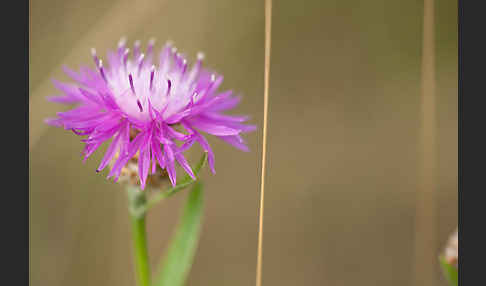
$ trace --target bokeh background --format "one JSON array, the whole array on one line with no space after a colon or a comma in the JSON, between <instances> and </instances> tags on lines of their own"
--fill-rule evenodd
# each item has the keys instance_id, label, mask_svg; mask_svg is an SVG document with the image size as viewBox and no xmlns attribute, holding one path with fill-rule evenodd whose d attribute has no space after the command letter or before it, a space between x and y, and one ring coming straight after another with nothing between
<instances>
[{"instance_id":1,"label":"bokeh background","mask_svg":"<svg viewBox=\"0 0 486 286\"><path fill-rule=\"evenodd\" d=\"M267 171L264 230L263 285L424 285L421 279L429 285L447 285L433 256L417 262L417 237L424 239L434 255L440 252L457 222L457 0L435 1L436 121L434 132L437 176L429 212L417 210L422 145L420 139L421 113L420 84L423 12L423 1L374 0L366 1L292 1L274 0L273 9ZM169 38L193 60L197 51L204 51L209 65L226 76L222 88L235 90L245 97L234 113L249 114L259 130L246 136L252 153L240 152L216 140L210 140L216 153L216 177L204 169L206 207L201 239L187 285L253 285L255 279L263 108L264 4L261 0L129 1L96 1L30 0L30 171L30 285L134 285L129 219L124 189L94 172L103 153L99 151L84 164L80 159L82 145L77 137L60 129L47 127L42 120L61 108L44 100L45 96L56 94L50 78L67 79L61 70L63 64L73 68L91 61L89 50L95 46L100 54L114 47L121 36L146 41L154 35L159 47ZM178 220L186 193L174 197L149 214L148 221L151 264L156 265ZM417 235L417 222L427 222L425 235ZM191 161L197 161L199 154L192 154ZM416 264L432 266L417 269Z\"/></svg>"}]
</instances>

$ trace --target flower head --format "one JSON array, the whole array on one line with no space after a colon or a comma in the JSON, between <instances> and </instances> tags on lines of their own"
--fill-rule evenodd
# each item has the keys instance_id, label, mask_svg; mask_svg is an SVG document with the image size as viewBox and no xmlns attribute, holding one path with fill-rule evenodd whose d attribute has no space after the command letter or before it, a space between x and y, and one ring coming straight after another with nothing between
<instances>
[{"instance_id":1,"label":"flower head","mask_svg":"<svg viewBox=\"0 0 486 286\"><path fill-rule=\"evenodd\" d=\"M223 114L224 111L234 108L241 98L232 96L232 91L217 91L223 80L222 76L202 67L203 54L199 53L195 64L190 68L186 59L171 43L167 43L160 53L158 59L158 65L152 64L155 59L153 39L148 44L145 53L142 53L140 42L136 41L132 50L126 47L126 41L122 39L116 51L109 51L107 55L108 66L97 55L96 50L92 49L92 55L96 68L83 67L77 72L65 67L63 71L77 83L69 84L53 80L54 84L65 95L49 97L50 101L65 104L75 104L74 108L65 112L58 112L57 117L45 120L48 124L61 127L85 138L80 140L86 144L83 153L85 160L106 141L112 140L97 170L101 171L113 160L108 177L113 177L117 181L124 166L134 157L138 158L138 173L142 190L144 188L149 174L165 169L172 184L176 184L175 161L194 179L194 175L183 153L196 142L208 153L208 163L214 174L214 154L202 132L213 135L241 150L249 151L240 134L256 130L255 126L242 124L249 118L245 116L234 116Z\"/></svg>"}]
</instances>

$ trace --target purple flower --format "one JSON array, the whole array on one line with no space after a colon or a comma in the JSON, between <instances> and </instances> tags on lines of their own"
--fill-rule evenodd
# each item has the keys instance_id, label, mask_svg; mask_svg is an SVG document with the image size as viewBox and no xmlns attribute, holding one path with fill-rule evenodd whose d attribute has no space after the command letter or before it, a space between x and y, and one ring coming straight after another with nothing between
<instances>
[{"instance_id":1,"label":"purple flower","mask_svg":"<svg viewBox=\"0 0 486 286\"><path fill-rule=\"evenodd\" d=\"M123 38L119 43L117 51L109 51L107 57L109 65L106 67L93 48L92 55L97 68L81 67L79 73L64 67L65 73L74 80L74 85L53 80L54 85L65 95L49 97L48 100L64 104L76 104L74 108L65 112L58 112L57 117L45 120L48 124L70 130L81 136L87 136L80 141L86 143L83 152L85 161L105 141L112 140L97 170L101 171L114 159L108 178L113 177L116 182L124 165L137 154L138 158L138 172L142 189L144 189L149 172L156 173L157 165L166 170L172 184L176 184L175 161L192 177L195 177L183 153L196 142L208 153L208 163L214 174L214 154L202 132L213 135L241 150L249 151L240 133L255 131L255 126L242 124L249 118L245 116L234 116L223 114L224 111L234 108L241 98L232 96L232 91L217 92L224 77L202 67L203 54L198 54L196 62L191 68L183 55L177 52L176 48L168 42L160 53L158 66L151 64L155 57L153 50L154 40L149 41L145 55L141 50L139 41L135 42L132 52L125 45Z\"/></svg>"}]
</instances>

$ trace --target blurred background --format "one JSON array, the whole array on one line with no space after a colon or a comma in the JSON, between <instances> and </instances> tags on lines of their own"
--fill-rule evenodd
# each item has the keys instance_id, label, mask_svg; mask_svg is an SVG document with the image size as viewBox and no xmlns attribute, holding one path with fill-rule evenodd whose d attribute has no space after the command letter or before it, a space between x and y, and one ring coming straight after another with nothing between
<instances>
[{"instance_id":1,"label":"blurred background","mask_svg":"<svg viewBox=\"0 0 486 286\"><path fill-rule=\"evenodd\" d=\"M423 161L421 134L421 56L423 28L423 2L390 0L350 1L273 1L273 11L263 259L263 285L446 285L436 259L457 224L457 0L435 1L435 46L436 92L433 140L436 175L433 191L420 209L420 167ZM95 46L100 54L114 48L121 36L127 36L131 45L137 38L145 42L154 35L159 48L169 38L194 61L197 50L206 52L206 64L225 75L224 89L232 89L243 94L243 101L233 114L249 114L260 129L246 137L252 152L244 154L217 140L210 140L216 155L216 176L204 169L206 207L202 235L187 285L252 285L255 281L263 119L264 4L261 0L162 1L94 1L30 0L30 7L30 273L31 285L134 285L129 218L125 190L94 171L104 152L98 151L84 165L79 155L83 146L76 135L44 125L43 120L64 108L45 101L45 97L57 93L49 79L67 80L61 69L63 64L75 69L84 63L91 63L90 48ZM149 246L152 266L156 265L178 220L187 193L182 193L157 207L148 217ZM414 254L419 251L426 245L432 254L421 260ZM197 148L190 158L193 163L199 159Z\"/></svg>"}]
</instances>

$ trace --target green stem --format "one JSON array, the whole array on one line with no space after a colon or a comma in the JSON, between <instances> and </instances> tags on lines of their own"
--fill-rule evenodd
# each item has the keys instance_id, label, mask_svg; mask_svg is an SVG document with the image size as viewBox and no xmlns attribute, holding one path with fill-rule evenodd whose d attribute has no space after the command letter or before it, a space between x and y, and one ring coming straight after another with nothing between
<instances>
[{"instance_id":1,"label":"green stem","mask_svg":"<svg viewBox=\"0 0 486 286\"><path fill-rule=\"evenodd\" d=\"M148 254L146 234L145 221L145 215L137 216L132 216L132 226L133 238L135 254L135 261L137 280L137 284L140 286L150 286L150 269L148 259Z\"/></svg>"},{"instance_id":2,"label":"green stem","mask_svg":"<svg viewBox=\"0 0 486 286\"><path fill-rule=\"evenodd\" d=\"M136 187L128 187L127 190L129 204L129 208L132 224L132 231L133 243L135 254L135 262L137 285L140 286L150 286L150 271L148 253L146 231L146 207L147 201L145 196L145 192Z\"/></svg>"},{"instance_id":3,"label":"green stem","mask_svg":"<svg viewBox=\"0 0 486 286\"><path fill-rule=\"evenodd\" d=\"M148 255L145 220L148 209L166 198L171 196L195 182L190 176L186 175L177 185L164 192L162 192L156 195L148 201L146 197L145 192L134 186L128 186L127 191L129 206L129 210L132 222L133 242L135 254L135 263L137 282L138 286L150 286L150 271ZM192 167L196 177L207 159L207 154L204 153L198 164Z\"/></svg>"}]
</instances>

